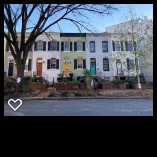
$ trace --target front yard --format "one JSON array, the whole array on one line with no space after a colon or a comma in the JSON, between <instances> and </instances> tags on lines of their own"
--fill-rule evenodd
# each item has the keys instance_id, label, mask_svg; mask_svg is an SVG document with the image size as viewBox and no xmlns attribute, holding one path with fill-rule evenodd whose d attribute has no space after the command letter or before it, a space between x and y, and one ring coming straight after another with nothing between
<instances>
[{"instance_id":1,"label":"front yard","mask_svg":"<svg viewBox=\"0 0 157 157\"><path fill-rule=\"evenodd\" d=\"M138 96L153 98L153 89L142 88L142 90L121 88L118 88L117 84L112 82L102 82L101 88L97 88L91 87L89 89L89 84L85 83L80 83L80 82L76 80L69 82L55 83L51 84L47 84L47 82L41 78L35 78L25 77L22 82L20 86L20 90L17 94L16 91L16 87L17 87L14 79L5 79L4 82L5 82L4 87L4 95L11 95L9 96L18 95L24 97L33 97L40 96L43 92L44 97L83 97L94 96L94 97L98 96L117 97L121 97ZM46 96L45 95L44 93L47 93Z\"/></svg>"}]
</instances>

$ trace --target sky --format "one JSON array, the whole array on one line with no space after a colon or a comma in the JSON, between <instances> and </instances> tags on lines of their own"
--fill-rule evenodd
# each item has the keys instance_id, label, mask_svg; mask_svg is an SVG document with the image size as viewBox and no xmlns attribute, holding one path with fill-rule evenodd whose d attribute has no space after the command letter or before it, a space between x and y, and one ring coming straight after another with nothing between
<instances>
[{"instance_id":1,"label":"sky","mask_svg":"<svg viewBox=\"0 0 157 157\"><path fill-rule=\"evenodd\" d=\"M88 18L89 16L89 21L86 22L89 22L94 28L94 32L105 32L105 27L111 26L117 24L124 22L124 16L126 16L127 15L128 7L130 7L134 9L136 13L140 16L146 16L150 19L153 19L153 4L115 4L115 8L116 6L119 10L118 11L114 11L111 15L105 15L104 17L100 17L96 15L91 14L87 14ZM58 25L53 25L55 26L51 27L51 32L60 32L60 31L64 33L77 33L79 32L76 26L73 24L64 20L64 21L59 22L60 29L59 30ZM17 32L20 32L21 30L21 24L19 23L17 27ZM32 19L36 20L37 16L35 12ZM29 31L30 33L30 30Z\"/></svg>"},{"instance_id":2,"label":"sky","mask_svg":"<svg viewBox=\"0 0 157 157\"><path fill-rule=\"evenodd\" d=\"M114 13L110 15L107 15L104 17L103 18L101 17L90 15L88 15L90 18L92 24L97 32L103 32L105 31L105 27L111 26L117 24L124 22L123 20L124 20L123 16L126 15L129 6L134 9L139 16L146 16L150 19L153 19L153 4L116 4L115 6L119 8L119 11L112 12ZM65 22L61 22L60 26L62 31L65 32L78 32L77 28L73 25L72 24L67 22L68 21L63 21ZM55 31L59 30L58 29L58 27L56 26L52 29Z\"/></svg>"}]
</instances>

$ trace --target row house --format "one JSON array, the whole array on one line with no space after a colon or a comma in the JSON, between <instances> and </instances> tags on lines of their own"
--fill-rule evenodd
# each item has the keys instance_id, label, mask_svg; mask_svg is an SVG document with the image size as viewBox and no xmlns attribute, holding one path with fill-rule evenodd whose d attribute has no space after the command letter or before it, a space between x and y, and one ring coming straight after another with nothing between
<instances>
[{"instance_id":1,"label":"row house","mask_svg":"<svg viewBox=\"0 0 157 157\"><path fill-rule=\"evenodd\" d=\"M147 53L149 53L149 56L145 57L144 58L139 56L139 60L140 68L141 73L143 73L147 82L153 82L153 48L152 50L153 41L148 41L146 40L148 36L148 35L152 37L153 37L153 21L152 19L148 19L147 16L144 16L143 19L140 19L140 18L133 21L128 21L118 24L111 26L105 28L105 31L109 33L120 33L118 32L125 33L132 32L136 33L140 36L146 37L145 42L149 44L149 47L148 44L145 48L143 45L145 44L140 44L142 50L146 49ZM121 66L119 63L119 67ZM146 65L148 64L149 66ZM144 65L146 66L141 66Z\"/></svg>"},{"instance_id":2,"label":"row house","mask_svg":"<svg viewBox=\"0 0 157 157\"><path fill-rule=\"evenodd\" d=\"M102 78L108 79L109 80L113 80L113 74L112 57L112 49L111 34L104 32L106 33L98 33L94 34L88 33L86 36L87 43L86 46L86 50L87 68L88 69L91 71L91 75L94 76L98 76Z\"/></svg>"},{"instance_id":3,"label":"row house","mask_svg":"<svg viewBox=\"0 0 157 157\"><path fill-rule=\"evenodd\" d=\"M5 43L4 50L4 70L5 76L14 77L16 77L17 72L16 65L16 64L10 50L8 43L7 44L6 39L4 39L4 45ZM27 58L25 67L24 74L26 76L32 76L32 67L33 53L31 48ZM17 33L18 39L17 38L18 46L19 46L21 41L20 39L21 33ZM27 40L29 36L30 33L26 33L26 35L25 39Z\"/></svg>"},{"instance_id":4,"label":"row house","mask_svg":"<svg viewBox=\"0 0 157 157\"><path fill-rule=\"evenodd\" d=\"M129 36L129 35L125 34L127 35L123 36L124 34L123 35L119 33L113 33L111 34L112 46L112 56L113 72L113 76L125 77L128 76L136 76L136 69L135 65L137 61L139 64L139 59L135 57L133 44ZM136 45L136 42L133 43Z\"/></svg>"},{"instance_id":5,"label":"row house","mask_svg":"<svg viewBox=\"0 0 157 157\"><path fill-rule=\"evenodd\" d=\"M64 75L62 76L69 76L70 72L71 74L72 72L75 79L77 76L82 76L82 72L85 68L86 70L86 48L85 50L86 34L84 33L60 33L61 47L60 58L61 62L60 67L60 73Z\"/></svg>"},{"instance_id":6,"label":"row house","mask_svg":"<svg viewBox=\"0 0 157 157\"><path fill-rule=\"evenodd\" d=\"M70 73L73 73L74 77L83 76L83 69L89 69L92 76L98 76L104 79L113 80L117 76L129 76L136 75L135 67L134 65L137 60L132 52L133 48L132 44L128 38L122 41L120 34L114 33L109 33L105 32L103 33L97 33L93 34L89 33L50 33L49 35L43 34L37 37L28 55L25 67L25 76L41 76L50 82L57 82L57 78L59 74L63 74L64 77L69 76ZM6 75L16 77L16 65L6 42L6 49L4 46L5 60L4 70L6 71ZM18 42L20 42L20 33L18 33ZM26 33L26 40L28 37L30 33Z\"/></svg>"},{"instance_id":7,"label":"row house","mask_svg":"<svg viewBox=\"0 0 157 157\"><path fill-rule=\"evenodd\" d=\"M33 49L33 63L32 67L33 75L40 76L44 77L44 78L50 82L51 82L54 80L55 83L57 80L58 74L60 74L60 34L58 33L50 33L48 36L45 34L38 36L34 44Z\"/></svg>"}]
</instances>

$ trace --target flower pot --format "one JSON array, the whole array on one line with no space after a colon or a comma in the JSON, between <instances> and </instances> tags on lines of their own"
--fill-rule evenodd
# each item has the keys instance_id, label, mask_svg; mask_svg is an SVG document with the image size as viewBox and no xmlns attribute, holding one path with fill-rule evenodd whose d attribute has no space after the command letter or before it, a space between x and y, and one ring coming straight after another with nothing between
<instances>
[{"instance_id":1,"label":"flower pot","mask_svg":"<svg viewBox=\"0 0 157 157\"><path fill-rule=\"evenodd\" d=\"M138 89L138 83L137 82L133 82L131 83L132 89Z\"/></svg>"}]
</instances>

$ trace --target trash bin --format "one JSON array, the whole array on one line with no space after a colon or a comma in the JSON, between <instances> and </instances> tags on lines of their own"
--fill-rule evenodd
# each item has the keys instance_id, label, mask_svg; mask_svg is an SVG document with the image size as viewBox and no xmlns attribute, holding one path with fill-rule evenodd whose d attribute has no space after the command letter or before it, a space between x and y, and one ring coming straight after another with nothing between
<instances>
[{"instance_id":1,"label":"trash bin","mask_svg":"<svg viewBox=\"0 0 157 157\"><path fill-rule=\"evenodd\" d=\"M126 83L126 89L129 89L129 83Z\"/></svg>"},{"instance_id":2,"label":"trash bin","mask_svg":"<svg viewBox=\"0 0 157 157\"><path fill-rule=\"evenodd\" d=\"M94 88L95 90L98 89L98 82L94 81Z\"/></svg>"}]
</instances>

